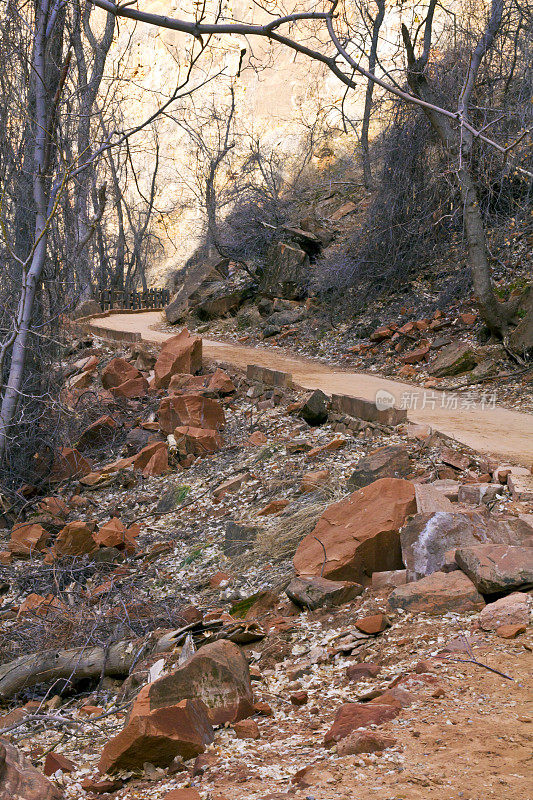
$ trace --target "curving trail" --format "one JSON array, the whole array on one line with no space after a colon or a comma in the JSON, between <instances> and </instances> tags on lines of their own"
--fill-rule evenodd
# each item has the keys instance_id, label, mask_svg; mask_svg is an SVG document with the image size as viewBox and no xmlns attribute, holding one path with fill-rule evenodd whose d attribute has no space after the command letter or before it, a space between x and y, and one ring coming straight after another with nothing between
<instances>
[{"instance_id":1,"label":"curving trail","mask_svg":"<svg viewBox=\"0 0 533 800\"><path fill-rule=\"evenodd\" d=\"M397 406L407 400L408 418L414 422L425 423L475 449L507 462L520 464L529 468L533 462L533 415L518 412L478 401L471 407L463 396L439 392L368 374L337 370L326 364L302 357L286 355L274 349L223 343L203 339L203 351L206 358L244 368L249 364L255 364L291 373L296 384L309 389L318 388L329 394L335 393L355 396L374 401L377 390L386 390L395 396ZM106 317L95 318L90 322L101 328L139 333L143 341L160 343L175 334L154 329L162 320L160 312L139 312L134 314L112 314Z\"/></svg>"}]
</instances>

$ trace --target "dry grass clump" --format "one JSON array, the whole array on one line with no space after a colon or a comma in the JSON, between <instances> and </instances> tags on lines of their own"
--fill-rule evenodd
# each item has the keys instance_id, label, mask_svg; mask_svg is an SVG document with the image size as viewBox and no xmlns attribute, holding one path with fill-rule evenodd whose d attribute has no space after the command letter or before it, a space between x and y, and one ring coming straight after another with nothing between
<instances>
[{"instance_id":1,"label":"dry grass clump","mask_svg":"<svg viewBox=\"0 0 533 800\"><path fill-rule=\"evenodd\" d=\"M344 493L338 490L322 488L320 492L313 493L313 497L308 500L301 502L296 510L291 510L292 503L284 513L269 520L258 532L252 548L238 558L239 566L244 568L253 564L262 563L278 563L292 559L300 542L306 536L312 532L319 518L327 507L341 498Z\"/></svg>"}]
</instances>

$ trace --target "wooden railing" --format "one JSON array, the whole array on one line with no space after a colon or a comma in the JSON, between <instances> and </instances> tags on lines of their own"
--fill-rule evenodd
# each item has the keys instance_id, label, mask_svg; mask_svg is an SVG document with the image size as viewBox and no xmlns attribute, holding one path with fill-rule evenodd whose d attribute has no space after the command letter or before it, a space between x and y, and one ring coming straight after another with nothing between
<instances>
[{"instance_id":1,"label":"wooden railing","mask_svg":"<svg viewBox=\"0 0 533 800\"><path fill-rule=\"evenodd\" d=\"M112 289L108 290L95 290L95 298L104 311L115 308L136 310L137 309L161 308L168 304L170 300L170 293L169 289L153 288L146 291L129 291Z\"/></svg>"}]
</instances>

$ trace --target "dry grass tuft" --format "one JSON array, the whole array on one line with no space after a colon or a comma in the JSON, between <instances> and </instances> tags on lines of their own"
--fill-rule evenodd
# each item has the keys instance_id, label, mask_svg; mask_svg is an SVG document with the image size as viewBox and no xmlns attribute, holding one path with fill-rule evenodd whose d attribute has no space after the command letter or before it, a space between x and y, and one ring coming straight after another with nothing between
<instances>
[{"instance_id":1,"label":"dry grass tuft","mask_svg":"<svg viewBox=\"0 0 533 800\"><path fill-rule=\"evenodd\" d=\"M258 532L257 537L252 548L238 558L238 566L242 568L259 563L278 563L292 559L299 544L305 536L312 532L320 516L327 507L341 498L346 493L335 490L322 490L292 512L290 505L283 514L273 518L262 528Z\"/></svg>"}]
</instances>

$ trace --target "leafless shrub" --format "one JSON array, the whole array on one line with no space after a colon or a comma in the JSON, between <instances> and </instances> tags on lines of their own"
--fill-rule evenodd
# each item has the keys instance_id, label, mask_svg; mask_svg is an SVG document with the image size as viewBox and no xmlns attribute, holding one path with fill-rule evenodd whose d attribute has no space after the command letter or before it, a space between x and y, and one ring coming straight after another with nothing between
<instances>
[{"instance_id":1,"label":"leafless shrub","mask_svg":"<svg viewBox=\"0 0 533 800\"><path fill-rule=\"evenodd\" d=\"M457 256L455 263L447 265L448 279L444 286L444 300L458 291L469 291L471 279L462 254L463 220L452 165L427 120L419 109L394 101L391 106L389 126L374 144L374 158L381 166L374 195L369 207L365 224L347 240L330 249L325 258L316 265L316 289L331 295L336 304L343 298L356 313L370 300L385 291L392 294L445 259L452 245ZM531 117L532 75L526 52L517 55L515 71L505 82L503 63L510 55L505 51L499 51L485 68L474 111L475 122L479 127L489 125L493 134L510 141ZM490 149L479 142L472 153L472 171L477 175L480 204L487 228L515 225L518 220L531 231L532 222L529 212L532 196L532 182L509 166L502 168L501 160ZM468 61L469 49L461 41L432 68L432 78L439 91L439 102L449 106L459 92ZM502 95L503 112L498 118L491 110L491 100L495 94ZM533 161L530 151L524 154L524 165L528 169ZM517 48L527 47L524 36L517 35ZM496 263L495 277L502 276L501 264Z\"/></svg>"}]
</instances>

